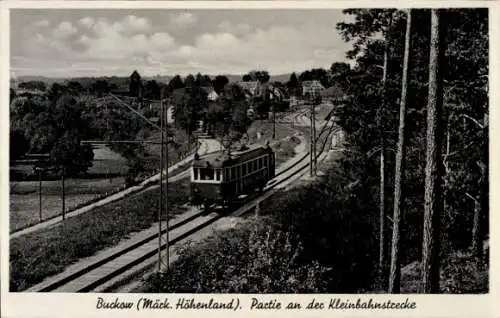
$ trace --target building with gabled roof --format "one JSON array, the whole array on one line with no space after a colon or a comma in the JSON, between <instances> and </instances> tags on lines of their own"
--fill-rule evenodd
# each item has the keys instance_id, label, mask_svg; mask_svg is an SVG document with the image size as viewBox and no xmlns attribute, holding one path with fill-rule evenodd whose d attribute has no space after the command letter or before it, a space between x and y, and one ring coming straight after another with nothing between
<instances>
[{"instance_id":1,"label":"building with gabled roof","mask_svg":"<svg viewBox=\"0 0 500 318\"><path fill-rule=\"evenodd\" d=\"M302 84L302 92L303 96L314 95L318 95L322 93L325 89L325 87L317 80L313 80L311 81L303 81Z\"/></svg>"},{"instance_id":2,"label":"building with gabled roof","mask_svg":"<svg viewBox=\"0 0 500 318\"><path fill-rule=\"evenodd\" d=\"M250 82L239 82L237 83L243 90L247 96L254 96L258 93L259 85L260 87L260 82L258 81L252 81Z\"/></svg>"}]
</instances>

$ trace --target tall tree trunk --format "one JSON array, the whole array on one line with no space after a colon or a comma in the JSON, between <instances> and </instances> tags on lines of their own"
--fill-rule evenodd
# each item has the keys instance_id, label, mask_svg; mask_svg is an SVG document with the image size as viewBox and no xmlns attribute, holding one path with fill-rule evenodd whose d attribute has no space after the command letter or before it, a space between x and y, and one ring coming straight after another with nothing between
<instances>
[{"instance_id":1,"label":"tall tree trunk","mask_svg":"<svg viewBox=\"0 0 500 318\"><path fill-rule=\"evenodd\" d=\"M424 227L423 235L422 264L422 293L438 293L439 289L440 257L439 259L440 229L440 219L442 207L441 198L441 186L440 181L442 176L439 162L441 150L441 125L439 122L442 110L442 76L441 72L443 51L443 29L441 25L440 17L441 13L439 9L431 9L431 28L430 51L429 76L429 90L427 114L426 155L425 180Z\"/></svg>"},{"instance_id":2,"label":"tall tree trunk","mask_svg":"<svg viewBox=\"0 0 500 318\"><path fill-rule=\"evenodd\" d=\"M379 218L379 224L380 228L379 232L379 273L381 278L385 277L386 268L385 255L385 239L386 195L385 193L386 187L385 155L386 151L385 130L383 117L386 101L386 85L388 69L389 41L389 31L392 25L392 13L391 13L385 35L384 61L383 64L382 91L382 104L379 111L378 124L380 135L380 198L379 209L380 213Z\"/></svg>"},{"instance_id":3,"label":"tall tree trunk","mask_svg":"<svg viewBox=\"0 0 500 318\"><path fill-rule=\"evenodd\" d=\"M479 196L479 200L475 199L474 202L474 213L473 217L472 238L472 247L471 247L474 257L475 257L479 260L481 259L482 249L481 239L480 234L480 226L481 206L480 202L481 193Z\"/></svg>"},{"instance_id":4,"label":"tall tree trunk","mask_svg":"<svg viewBox=\"0 0 500 318\"><path fill-rule=\"evenodd\" d=\"M404 182L405 156L405 143L406 135L405 130L408 75L409 58L411 34L411 9L408 9L405 39L405 45L402 80L402 88L400 104L400 117L398 135L398 143L396 157L395 179L394 190L393 232L392 233L391 263L389 277L389 293L400 293L400 259L399 255L400 237L400 218L404 197L402 191L402 185Z\"/></svg>"}]
</instances>

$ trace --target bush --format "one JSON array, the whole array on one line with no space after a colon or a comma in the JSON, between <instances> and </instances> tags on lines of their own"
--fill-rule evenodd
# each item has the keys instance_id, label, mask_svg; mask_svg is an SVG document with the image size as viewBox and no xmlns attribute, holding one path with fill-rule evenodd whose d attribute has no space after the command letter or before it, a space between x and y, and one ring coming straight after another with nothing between
<instances>
[{"instance_id":1,"label":"bush","mask_svg":"<svg viewBox=\"0 0 500 318\"><path fill-rule=\"evenodd\" d=\"M299 264L298 260L303 252L302 246L293 243L290 233L282 231L275 231L262 223L245 223L237 228L217 233L207 239L197 247L187 246L179 250L179 258L169 273L161 275L156 274L149 277L146 281L146 292L208 293L299 293L326 292L327 273L331 270L314 261Z\"/></svg>"},{"instance_id":2,"label":"bush","mask_svg":"<svg viewBox=\"0 0 500 318\"><path fill-rule=\"evenodd\" d=\"M323 266L334 268L329 277L328 293L339 292L355 292L369 285L373 278L377 260L378 250L377 232L376 232L378 213L376 206L371 205L371 194L360 187L352 186L356 172L347 161L341 161L340 166L329 172L327 178L304 188L297 188L288 192L284 192L274 196L262 205L262 214L270 215L277 230L288 230L293 237L298 237L305 251L301 255L300 262L308 263L315 259Z\"/></svg>"}]
</instances>

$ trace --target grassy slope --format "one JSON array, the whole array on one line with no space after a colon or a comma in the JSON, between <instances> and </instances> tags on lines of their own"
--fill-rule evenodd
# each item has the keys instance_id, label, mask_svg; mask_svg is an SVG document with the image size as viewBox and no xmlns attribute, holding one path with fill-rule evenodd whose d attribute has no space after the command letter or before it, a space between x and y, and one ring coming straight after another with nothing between
<instances>
[{"instance_id":1,"label":"grassy slope","mask_svg":"<svg viewBox=\"0 0 500 318\"><path fill-rule=\"evenodd\" d=\"M51 227L10 240L10 291L17 291L25 289L41 281L46 277L62 272L64 268L82 258L90 256L106 247L112 246L133 233L147 228L157 221L158 189L136 196L132 196L118 202L107 205L69 219L59 226ZM178 203L187 201L188 195L188 180L184 179L169 185L169 206L172 216L179 214L186 210Z\"/></svg>"},{"instance_id":2,"label":"grassy slope","mask_svg":"<svg viewBox=\"0 0 500 318\"><path fill-rule=\"evenodd\" d=\"M488 293L489 269L488 262L476 262L472 256L470 251L456 251L451 254L443 263L441 270L440 288L442 293L453 294L467 294ZM414 262L402 268L401 275L401 289L402 293L418 293L421 279L421 273L420 262Z\"/></svg>"}]
</instances>

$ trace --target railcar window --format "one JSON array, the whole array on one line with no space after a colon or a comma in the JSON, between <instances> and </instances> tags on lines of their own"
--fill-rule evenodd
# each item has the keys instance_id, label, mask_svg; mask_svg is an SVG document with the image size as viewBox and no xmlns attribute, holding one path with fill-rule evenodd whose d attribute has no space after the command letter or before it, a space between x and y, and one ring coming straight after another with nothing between
<instances>
[{"instance_id":1,"label":"railcar window","mask_svg":"<svg viewBox=\"0 0 500 318\"><path fill-rule=\"evenodd\" d=\"M268 165L268 157L267 156L263 158L265 159L263 160L264 162L264 166L267 167Z\"/></svg>"},{"instance_id":2,"label":"railcar window","mask_svg":"<svg viewBox=\"0 0 500 318\"><path fill-rule=\"evenodd\" d=\"M194 172L194 180L198 180L199 174L198 168L193 168Z\"/></svg>"},{"instance_id":3,"label":"railcar window","mask_svg":"<svg viewBox=\"0 0 500 318\"><path fill-rule=\"evenodd\" d=\"M245 175L247 174L247 166L248 165L244 164L242 166L242 174Z\"/></svg>"},{"instance_id":4,"label":"railcar window","mask_svg":"<svg viewBox=\"0 0 500 318\"><path fill-rule=\"evenodd\" d=\"M236 174L238 179L241 178L241 165L238 165L236 168Z\"/></svg>"},{"instance_id":5,"label":"railcar window","mask_svg":"<svg viewBox=\"0 0 500 318\"><path fill-rule=\"evenodd\" d=\"M234 166L232 169L231 167L231 179L235 179L236 175L236 170Z\"/></svg>"},{"instance_id":6,"label":"railcar window","mask_svg":"<svg viewBox=\"0 0 500 318\"><path fill-rule=\"evenodd\" d=\"M248 173L251 173L252 171L251 163L249 162L246 164L247 166Z\"/></svg>"},{"instance_id":7,"label":"railcar window","mask_svg":"<svg viewBox=\"0 0 500 318\"><path fill-rule=\"evenodd\" d=\"M263 158L259 158L259 169L262 169L263 165Z\"/></svg>"},{"instance_id":8,"label":"railcar window","mask_svg":"<svg viewBox=\"0 0 500 318\"><path fill-rule=\"evenodd\" d=\"M258 169L257 165L257 161L255 159L253 162L253 169L254 171Z\"/></svg>"},{"instance_id":9,"label":"railcar window","mask_svg":"<svg viewBox=\"0 0 500 318\"><path fill-rule=\"evenodd\" d=\"M221 177L221 169L216 169L216 180L219 181L220 181Z\"/></svg>"},{"instance_id":10,"label":"railcar window","mask_svg":"<svg viewBox=\"0 0 500 318\"><path fill-rule=\"evenodd\" d=\"M203 180L213 180L214 178L214 170L209 168L200 168L200 179Z\"/></svg>"}]
</instances>

